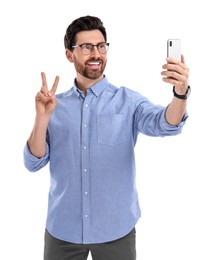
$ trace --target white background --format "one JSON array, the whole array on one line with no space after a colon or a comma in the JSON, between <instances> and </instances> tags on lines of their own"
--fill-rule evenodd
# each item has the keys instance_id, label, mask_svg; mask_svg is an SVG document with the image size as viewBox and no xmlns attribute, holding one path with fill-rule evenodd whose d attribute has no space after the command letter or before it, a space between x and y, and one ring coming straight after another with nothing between
<instances>
[{"instance_id":1,"label":"white background","mask_svg":"<svg viewBox=\"0 0 209 260\"><path fill-rule=\"evenodd\" d=\"M61 76L57 93L64 91L71 87L75 74L73 65L66 60L63 39L67 27L74 19L87 14L99 16L103 21L106 28L110 44L106 74L109 81L118 86L123 85L138 91L150 98L153 102L167 105L172 97L172 87L162 82L160 72L166 58L166 42L168 38L182 38L182 50L186 63L190 68L190 82L192 93L188 101L188 111L190 116L181 135L175 137L153 138L140 135L136 146L137 180L142 216L137 225L137 260L163 260L186 259L209 260L209 184L208 149L209 145L208 128L208 71L209 51L208 25L209 23L207 1L168 0L90 1L50 0L46 1L8 0L0 2L0 79L1 87L0 116L1 120L0 137L1 150L0 215L0 259L42 260L43 241L49 182L48 166L38 173L29 173L23 166L23 148L33 126L35 112L34 101L36 93L41 87L40 71L45 71L50 86L56 75Z\"/></svg>"}]
</instances>

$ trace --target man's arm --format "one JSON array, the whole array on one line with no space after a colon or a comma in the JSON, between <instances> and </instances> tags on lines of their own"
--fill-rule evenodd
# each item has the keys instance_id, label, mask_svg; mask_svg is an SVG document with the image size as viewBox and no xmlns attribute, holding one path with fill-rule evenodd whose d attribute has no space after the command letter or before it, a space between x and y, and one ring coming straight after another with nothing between
<instances>
[{"instance_id":1,"label":"man's arm","mask_svg":"<svg viewBox=\"0 0 209 260\"><path fill-rule=\"evenodd\" d=\"M173 59L171 58L167 58L167 64L163 64L163 68L165 70L160 73L165 77L161 78L167 83L169 83L175 86L175 92L179 95L183 95L187 92L188 86L189 69L185 64L184 57L182 54L181 61L182 62ZM166 119L169 124L174 125L178 125L182 120L186 112L187 102L187 100L182 99L175 97L173 97L173 98L167 109L166 114Z\"/></svg>"},{"instance_id":2,"label":"man's arm","mask_svg":"<svg viewBox=\"0 0 209 260\"><path fill-rule=\"evenodd\" d=\"M59 80L59 76L56 76L54 83L50 91L48 89L45 73L41 73L42 79L42 85L41 89L37 94L35 99L36 107L36 116L34 126L30 136L28 140L28 146L32 154L37 157L40 158L45 155L46 151L46 136L48 124L51 116L56 106L56 99L55 94Z\"/></svg>"},{"instance_id":3,"label":"man's arm","mask_svg":"<svg viewBox=\"0 0 209 260\"><path fill-rule=\"evenodd\" d=\"M37 115L36 117L32 132L31 133L27 143L30 151L33 155L39 158L43 157L45 155L46 151L46 135L49 119L50 118L39 118Z\"/></svg>"}]
</instances>

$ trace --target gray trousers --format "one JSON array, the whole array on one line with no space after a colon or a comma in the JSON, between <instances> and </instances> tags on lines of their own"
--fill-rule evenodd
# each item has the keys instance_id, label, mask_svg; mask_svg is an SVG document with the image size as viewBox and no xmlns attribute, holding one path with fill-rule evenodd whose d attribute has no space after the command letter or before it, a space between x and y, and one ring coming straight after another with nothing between
<instances>
[{"instance_id":1,"label":"gray trousers","mask_svg":"<svg viewBox=\"0 0 209 260\"><path fill-rule=\"evenodd\" d=\"M94 260L136 260L136 246L135 242L136 232L134 228L131 232L124 237L117 240L105 243L91 244L79 244L71 243L57 239L50 235L46 229L45 233L44 259L45 260L87 260L89 252L91 252L92 258Z\"/></svg>"}]
</instances>

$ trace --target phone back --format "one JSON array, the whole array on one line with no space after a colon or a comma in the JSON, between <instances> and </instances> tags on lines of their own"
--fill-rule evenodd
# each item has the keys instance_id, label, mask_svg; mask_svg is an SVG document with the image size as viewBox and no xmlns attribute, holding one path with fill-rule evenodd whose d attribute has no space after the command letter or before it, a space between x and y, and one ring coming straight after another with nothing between
<instances>
[{"instance_id":1,"label":"phone back","mask_svg":"<svg viewBox=\"0 0 209 260\"><path fill-rule=\"evenodd\" d=\"M170 57L175 59L181 61L181 40L179 39L168 39L167 42L167 57Z\"/></svg>"}]
</instances>

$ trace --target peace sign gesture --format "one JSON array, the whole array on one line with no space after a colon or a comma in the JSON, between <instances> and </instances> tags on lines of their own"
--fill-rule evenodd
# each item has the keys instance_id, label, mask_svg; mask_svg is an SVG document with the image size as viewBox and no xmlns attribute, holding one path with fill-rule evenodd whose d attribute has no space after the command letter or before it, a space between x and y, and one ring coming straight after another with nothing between
<instances>
[{"instance_id":1,"label":"peace sign gesture","mask_svg":"<svg viewBox=\"0 0 209 260\"><path fill-rule=\"evenodd\" d=\"M37 94L35 99L36 105L36 111L37 115L42 116L51 116L51 115L54 110L56 106L56 99L55 95L57 88L59 80L59 76L56 76L56 77L52 86L51 90L48 90L48 87L45 73L43 72L41 73L42 81L42 86L40 90Z\"/></svg>"}]
</instances>

